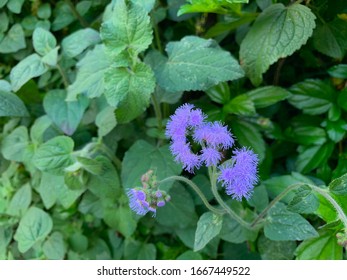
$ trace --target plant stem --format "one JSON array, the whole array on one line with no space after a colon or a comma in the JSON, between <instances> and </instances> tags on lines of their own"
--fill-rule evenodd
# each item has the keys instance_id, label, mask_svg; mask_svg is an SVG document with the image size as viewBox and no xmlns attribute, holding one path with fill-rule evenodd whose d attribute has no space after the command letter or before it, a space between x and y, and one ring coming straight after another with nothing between
<instances>
[{"instance_id":1,"label":"plant stem","mask_svg":"<svg viewBox=\"0 0 347 280\"><path fill-rule=\"evenodd\" d=\"M245 221L226 204L220 196L217 189L217 183L216 185L217 178L216 173L217 175L216 168L214 167L208 167L209 177L210 175L211 189L213 194L217 201L220 205L231 217L233 219L239 223L242 226L248 229L253 230L255 229L249 224L249 223Z\"/></svg>"},{"instance_id":2,"label":"plant stem","mask_svg":"<svg viewBox=\"0 0 347 280\"><path fill-rule=\"evenodd\" d=\"M160 106L154 94L152 94L151 97L155 113L158 123L158 127L161 132L163 130L162 115Z\"/></svg>"},{"instance_id":3,"label":"plant stem","mask_svg":"<svg viewBox=\"0 0 347 280\"><path fill-rule=\"evenodd\" d=\"M154 16L153 15L151 16L153 29L154 31L154 35L156 43L157 48L160 53L163 53L163 49L161 43L159 32L158 26L155 22L154 20Z\"/></svg>"},{"instance_id":4,"label":"plant stem","mask_svg":"<svg viewBox=\"0 0 347 280\"><path fill-rule=\"evenodd\" d=\"M225 211L218 209L214 207L209 203L204 195L196 184L190 180L184 177L180 176L170 176L158 182L158 184L161 184L168 181L173 180L180 181L185 183L191 187L198 195L201 199L205 206L212 212L218 215L224 215L225 213Z\"/></svg>"},{"instance_id":5,"label":"plant stem","mask_svg":"<svg viewBox=\"0 0 347 280\"><path fill-rule=\"evenodd\" d=\"M77 18L81 25L82 26L85 28L89 26L89 25L85 20L79 13L72 2L69 0L65 0L65 1L69 6L72 12L76 18Z\"/></svg>"},{"instance_id":6,"label":"plant stem","mask_svg":"<svg viewBox=\"0 0 347 280\"><path fill-rule=\"evenodd\" d=\"M59 63L57 63L56 67L58 70L62 78L65 88L67 89L69 85L69 82L67 77L64 71Z\"/></svg>"}]
</instances>

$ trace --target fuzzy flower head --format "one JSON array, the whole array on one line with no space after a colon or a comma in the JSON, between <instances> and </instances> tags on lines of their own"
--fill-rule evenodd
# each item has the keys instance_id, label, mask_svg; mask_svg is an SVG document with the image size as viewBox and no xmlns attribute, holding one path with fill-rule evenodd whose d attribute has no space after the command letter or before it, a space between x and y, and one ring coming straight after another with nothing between
<instances>
[{"instance_id":1,"label":"fuzzy flower head","mask_svg":"<svg viewBox=\"0 0 347 280\"><path fill-rule=\"evenodd\" d=\"M258 159L257 155L250 150L244 147L244 148L234 151L234 156L232 157L233 165L228 164L224 166L220 167L220 175L218 179L226 189L226 193L231 196L235 199L240 200L244 197L247 199L249 199L253 191L254 186L258 181L257 171Z\"/></svg>"},{"instance_id":2,"label":"fuzzy flower head","mask_svg":"<svg viewBox=\"0 0 347 280\"><path fill-rule=\"evenodd\" d=\"M170 200L170 196L164 191L158 189L157 184L156 177L153 171L151 169L141 177L142 187L137 187L129 189L127 193L129 200L129 205L131 209L137 214L143 216L147 213L151 211L153 218L156 214L157 207L162 207Z\"/></svg>"}]
</instances>

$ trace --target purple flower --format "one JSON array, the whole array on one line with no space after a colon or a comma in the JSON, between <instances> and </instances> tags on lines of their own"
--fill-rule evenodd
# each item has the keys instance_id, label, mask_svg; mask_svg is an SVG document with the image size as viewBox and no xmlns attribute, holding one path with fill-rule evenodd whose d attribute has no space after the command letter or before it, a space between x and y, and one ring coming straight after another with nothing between
<instances>
[{"instance_id":1,"label":"purple flower","mask_svg":"<svg viewBox=\"0 0 347 280\"><path fill-rule=\"evenodd\" d=\"M247 148L243 147L242 149L236 150L234 151L234 155L232 159L234 162L233 166L227 165L220 168L221 173L218 179L226 189L226 193L234 198L238 200L242 200L242 197L249 199L253 191L254 186L258 181L257 171L258 159L257 155Z\"/></svg>"},{"instance_id":2,"label":"purple flower","mask_svg":"<svg viewBox=\"0 0 347 280\"><path fill-rule=\"evenodd\" d=\"M205 123L199 127L194 131L193 138L195 141L201 144L206 144L212 147L217 149L220 148L226 149L230 148L234 144L234 140L231 133L230 132L226 126L224 126L219 122L212 122L214 123L208 122L210 123Z\"/></svg>"},{"instance_id":3,"label":"purple flower","mask_svg":"<svg viewBox=\"0 0 347 280\"><path fill-rule=\"evenodd\" d=\"M131 209L139 215L144 215L149 211L148 208L149 205L147 201L146 200L146 195L142 190L130 189L127 193L127 194L129 198L129 204Z\"/></svg>"},{"instance_id":4,"label":"purple flower","mask_svg":"<svg viewBox=\"0 0 347 280\"><path fill-rule=\"evenodd\" d=\"M172 153L175 157L176 162L180 162L183 164L183 168L189 172L193 173L195 167L200 167L200 160L199 156L195 154L191 151L190 146L189 144L183 141L178 140L172 142L170 148Z\"/></svg>"},{"instance_id":5,"label":"purple flower","mask_svg":"<svg viewBox=\"0 0 347 280\"><path fill-rule=\"evenodd\" d=\"M222 157L221 153L217 150L214 148L210 147L206 147L202 149L201 160L202 161L207 165L205 166L217 166L217 165L220 161Z\"/></svg>"},{"instance_id":6,"label":"purple flower","mask_svg":"<svg viewBox=\"0 0 347 280\"><path fill-rule=\"evenodd\" d=\"M167 124L166 129L166 136L174 141L178 140L182 140L186 141L186 135L187 129L189 125L191 111L194 107L193 105L189 104L185 104L181 106L180 106L171 117Z\"/></svg>"},{"instance_id":7,"label":"purple flower","mask_svg":"<svg viewBox=\"0 0 347 280\"><path fill-rule=\"evenodd\" d=\"M190 127L194 128L199 126L202 125L206 117L202 112L200 109L195 109L191 111L190 114L188 123Z\"/></svg>"}]
</instances>

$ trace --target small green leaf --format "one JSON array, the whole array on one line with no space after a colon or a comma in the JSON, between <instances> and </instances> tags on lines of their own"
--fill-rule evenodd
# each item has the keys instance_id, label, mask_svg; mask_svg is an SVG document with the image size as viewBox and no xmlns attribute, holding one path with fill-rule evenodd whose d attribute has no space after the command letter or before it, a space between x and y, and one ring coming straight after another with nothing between
<instances>
[{"instance_id":1,"label":"small green leaf","mask_svg":"<svg viewBox=\"0 0 347 280\"><path fill-rule=\"evenodd\" d=\"M307 173L320 166L326 162L332 153L334 149L334 147L333 143L329 142L322 145L310 146L302 147L302 149L300 149L299 154L295 163L296 170L299 172L303 173Z\"/></svg>"},{"instance_id":2,"label":"small green leaf","mask_svg":"<svg viewBox=\"0 0 347 280\"><path fill-rule=\"evenodd\" d=\"M332 103L334 100L335 91L333 87L329 84L321 80L308 79L302 82L296 84L290 88L291 95L288 100L293 106L299 109L302 109L304 113L311 115L316 115L324 113L328 111L332 105Z\"/></svg>"},{"instance_id":3,"label":"small green leaf","mask_svg":"<svg viewBox=\"0 0 347 280\"><path fill-rule=\"evenodd\" d=\"M58 59L58 51L60 47L58 46L50 51L45 55L42 58L42 62L47 65L53 67L57 65Z\"/></svg>"},{"instance_id":4,"label":"small green leaf","mask_svg":"<svg viewBox=\"0 0 347 280\"><path fill-rule=\"evenodd\" d=\"M347 111L347 90L346 88L339 92L339 93L337 101L339 106L345 111Z\"/></svg>"},{"instance_id":5,"label":"small green leaf","mask_svg":"<svg viewBox=\"0 0 347 280\"><path fill-rule=\"evenodd\" d=\"M224 105L223 110L227 113L231 114L244 115L246 116L255 114L255 109L253 101L246 95L242 94L234 98Z\"/></svg>"},{"instance_id":6,"label":"small green leaf","mask_svg":"<svg viewBox=\"0 0 347 280\"><path fill-rule=\"evenodd\" d=\"M8 9L12 12L16 14L17 14L21 13L22 7L24 3L25 0L9 0L7 4Z\"/></svg>"},{"instance_id":7,"label":"small green leaf","mask_svg":"<svg viewBox=\"0 0 347 280\"><path fill-rule=\"evenodd\" d=\"M24 152L29 144L29 139L28 132L27 128L23 126L19 126L3 139L1 145L1 151L5 159L17 161L22 162L23 160L23 156Z\"/></svg>"},{"instance_id":8,"label":"small green leaf","mask_svg":"<svg viewBox=\"0 0 347 280\"><path fill-rule=\"evenodd\" d=\"M31 207L25 214L20 221L16 232L14 238L18 243L18 248L21 253L25 253L27 251L38 242L44 240L49 233L51 232L53 225L52 219L47 213L40 209L35 207Z\"/></svg>"},{"instance_id":9,"label":"small green leaf","mask_svg":"<svg viewBox=\"0 0 347 280\"><path fill-rule=\"evenodd\" d=\"M153 244L149 243L141 243L143 242L128 239L126 241L125 239L124 254L124 258L128 260L155 260L156 258L156 248Z\"/></svg>"},{"instance_id":10,"label":"small green leaf","mask_svg":"<svg viewBox=\"0 0 347 280\"><path fill-rule=\"evenodd\" d=\"M1 12L3 13L0 13L0 34L6 32L8 28L9 23L9 19L6 13L5 12ZM1 38L0 40L1 42Z\"/></svg>"},{"instance_id":11,"label":"small green leaf","mask_svg":"<svg viewBox=\"0 0 347 280\"><path fill-rule=\"evenodd\" d=\"M343 79L347 79L347 64L338 64L328 69L328 73L331 77Z\"/></svg>"},{"instance_id":12,"label":"small green leaf","mask_svg":"<svg viewBox=\"0 0 347 280\"><path fill-rule=\"evenodd\" d=\"M20 61L16 66L12 68L10 75L10 78L12 86L12 90L15 92L19 90L26 82L35 77L41 76L43 74L48 71L48 67L42 62L40 57L36 54L32 54Z\"/></svg>"},{"instance_id":13,"label":"small green leaf","mask_svg":"<svg viewBox=\"0 0 347 280\"><path fill-rule=\"evenodd\" d=\"M45 242L44 241L43 247L43 251L47 259L54 260L63 260L66 252L66 247L63 239L63 235L59 232L53 232Z\"/></svg>"},{"instance_id":14,"label":"small green leaf","mask_svg":"<svg viewBox=\"0 0 347 280\"><path fill-rule=\"evenodd\" d=\"M14 53L26 47L25 37L23 29L21 25L19 24L14 24L3 39L1 40L0 45L0 53Z\"/></svg>"},{"instance_id":15,"label":"small green leaf","mask_svg":"<svg viewBox=\"0 0 347 280\"><path fill-rule=\"evenodd\" d=\"M285 89L280 87L274 86L266 86L264 87L260 87L251 91L247 92L246 95L250 97L250 98L253 102L255 107L258 108L263 108L274 104L280 101L287 99L290 95L290 93Z\"/></svg>"},{"instance_id":16,"label":"small green leaf","mask_svg":"<svg viewBox=\"0 0 347 280\"><path fill-rule=\"evenodd\" d=\"M70 101L76 101L76 96L80 94L85 94L88 98L93 98L101 96L104 92L104 73L111 63L110 59L105 53L103 45L97 45L93 50L88 52L77 64L78 71L76 79L73 84L69 86L68 91L68 95L67 99Z\"/></svg>"},{"instance_id":17,"label":"small green leaf","mask_svg":"<svg viewBox=\"0 0 347 280\"><path fill-rule=\"evenodd\" d=\"M102 172L103 166L101 162L95 159L79 156L78 155L77 160L82 166L82 167L90 173L96 175L100 175Z\"/></svg>"},{"instance_id":18,"label":"small green leaf","mask_svg":"<svg viewBox=\"0 0 347 280\"><path fill-rule=\"evenodd\" d=\"M302 145L321 145L325 143L327 139L325 130L319 127L309 126L299 126L297 127L290 127L285 130L286 139Z\"/></svg>"},{"instance_id":19,"label":"small green leaf","mask_svg":"<svg viewBox=\"0 0 347 280\"><path fill-rule=\"evenodd\" d=\"M257 245L258 243L258 249L262 259L265 260L292 260L294 256L294 252L296 248L296 242L294 241L274 241L267 238L263 235L258 239Z\"/></svg>"},{"instance_id":20,"label":"small green leaf","mask_svg":"<svg viewBox=\"0 0 347 280\"><path fill-rule=\"evenodd\" d=\"M131 121L145 111L150 101L150 97L154 90L155 86L155 80L154 75L150 67L143 63L137 63L132 69L121 67L110 67L106 70L104 78L105 84L105 95L108 103L113 107L117 107L116 112L117 121L120 123L125 123Z\"/></svg>"},{"instance_id":21,"label":"small green leaf","mask_svg":"<svg viewBox=\"0 0 347 280\"><path fill-rule=\"evenodd\" d=\"M89 28L85 28L87 29L82 29L75 32L64 38L62 42L62 48L64 53L69 57L74 57L80 54L89 47L98 44L100 41L100 37L98 32L93 29Z\"/></svg>"},{"instance_id":22,"label":"small green leaf","mask_svg":"<svg viewBox=\"0 0 347 280\"><path fill-rule=\"evenodd\" d=\"M337 195L346 195L347 193L347 174L344 175L332 181L329 185L329 191L334 194Z\"/></svg>"},{"instance_id":23,"label":"small green leaf","mask_svg":"<svg viewBox=\"0 0 347 280\"><path fill-rule=\"evenodd\" d=\"M0 91L0 100L1 98L0 107L0 117L28 117L29 115L27 110L23 102L17 95L13 94L14 93Z\"/></svg>"},{"instance_id":24,"label":"small green leaf","mask_svg":"<svg viewBox=\"0 0 347 280\"><path fill-rule=\"evenodd\" d=\"M49 3L44 3L40 5L37 12L38 17L42 19L49 19L51 15L51 7Z\"/></svg>"},{"instance_id":25,"label":"small green leaf","mask_svg":"<svg viewBox=\"0 0 347 280\"><path fill-rule=\"evenodd\" d=\"M235 10L240 10L241 6L240 3L248 3L249 0L217 0L219 1L211 0L190 0L188 4L181 6L178 12L178 16L189 13L194 13L198 12L207 13L211 13L226 14Z\"/></svg>"},{"instance_id":26,"label":"small green leaf","mask_svg":"<svg viewBox=\"0 0 347 280\"><path fill-rule=\"evenodd\" d=\"M270 209L268 214L267 221L265 225L264 230L265 236L271 240L277 241L298 240L303 240L314 237L319 236L315 229L311 226L309 222L300 215L296 213L293 213L287 210L285 205L281 203L278 203Z\"/></svg>"},{"instance_id":27,"label":"small green leaf","mask_svg":"<svg viewBox=\"0 0 347 280\"><path fill-rule=\"evenodd\" d=\"M323 123L324 126L326 127L327 133L329 137L333 142L337 143L341 141L345 136L347 128L347 122L341 119L340 119L336 121L332 121L328 120Z\"/></svg>"},{"instance_id":28,"label":"small green leaf","mask_svg":"<svg viewBox=\"0 0 347 280\"><path fill-rule=\"evenodd\" d=\"M16 192L11 201L8 208L8 214L15 216L22 216L29 207L32 199L32 195L31 188L30 184L26 184L23 186Z\"/></svg>"},{"instance_id":29,"label":"small green leaf","mask_svg":"<svg viewBox=\"0 0 347 280\"><path fill-rule=\"evenodd\" d=\"M312 191L312 190L309 186L303 185L295 191L295 195L293 199L291 201L288 206L288 210L294 212L306 214L309 213L313 213L318 209L319 205L319 201L318 199Z\"/></svg>"},{"instance_id":30,"label":"small green leaf","mask_svg":"<svg viewBox=\"0 0 347 280\"><path fill-rule=\"evenodd\" d=\"M227 82L223 82L205 91L206 93L211 99L213 101L220 104L226 104L230 99L230 91L229 86Z\"/></svg>"},{"instance_id":31,"label":"small green leaf","mask_svg":"<svg viewBox=\"0 0 347 280\"><path fill-rule=\"evenodd\" d=\"M285 7L281 2L270 6L261 13L258 17L242 42L240 48L240 61L247 75L255 86L259 85L262 81L262 74L268 70L269 66L276 62L278 59L292 55L297 50L306 43L309 37L311 37L315 24L315 16L308 7L300 4L295 4Z\"/></svg>"},{"instance_id":32,"label":"small green leaf","mask_svg":"<svg viewBox=\"0 0 347 280\"><path fill-rule=\"evenodd\" d=\"M218 235L220 231L221 231L223 218L219 215L217 215L211 212L205 212L200 218L198 222L196 232L195 234L194 251L198 251L204 248L212 239Z\"/></svg>"},{"instance_id":33,"label":"small green leaf","mask_svg":"<svg viewBox=\"0 0 347 280\"><path fill-rule=\"evenodd\" d=\"M134 56L147 49L152 41L152 26L150 20L150 18L145 10L139 5L131 3L127 3L123 0L120 0L115 3L112 13L112 17L101 25L101 37L105 45L107 52L113 56L115 56L127 49L132 52Z\"/></svg>"},{"instance_id":34,"label":"small green leaf","mask_svg":"<svg viewBox=\"0 0 347 280\"><path fill-rule=\"evenodd\" d=\"M167 45L166 50L168 54L168 59L163 57L161 62L154 67L154 71L158 82L161 87L170 92L174 92L194 90L206 90L219 83L225 81L235 80L243 77L244 73L236 59L233 58L229 52L222 50L214 40L208 40L193 36L187 36L178 42L171 42Z\"/></svg>"},{"instance_id":35,"label":"small green leaf","mask_svg":"<svg viewBox=\"0 0 347 280\"><path fill-rule=\"evenodd\" d=\"M83 116L84 112L88 106L89 102L87 98L83 96L79 96L76 101L66 101L67 93L63 90L52 90L45 95L43 103L44 108L47 114L55 125L56 125L67 135L72 135L76 130Z\"/></svg>"},{"instance_id":36,"label":"small green leaf","mask_svg":"<svg viewBox=\"0 0 347 280\"><path fill-rule=\"evenodd\" d=\"M74 144L73 140L66 136L58 136L51 139L40 146L35 153L33 160L33 162L37 168L44 172L50 173L54 175L60 175L64 174L64 169L73 163L73 160L71 154L73 150Z\"/></svg>"},{"instance_id":37,"label":"small green leaf","mask_svg":"<svg viewBox=\"0 0 347 280\"><path fill-rule=\"evenodd\" d=\"M187 251L186 251L177 257L176 260L202 260L202 257L199 253L189 250Z\"/></svg>"},{"instance_id":38,"label":"small green leaf","mask_svg":"<svg viewBox=\"0 0 347 280\"><path fill-rule=\"evenodd\" d=\"M113 107L107 106L107 107L100 111L97 115L95 121L95 123L98 128L98 137L102 137L108 134L112 129L116 127L117 123L117 121L115 115L115 110Z\"/></svg>"},{"instance_id":39,"label":"small green leaf","mask_svg":"<svg viewBox=\"0 0 347 280\"><path fill-rule=\"evenodd\" d=\"M56 47L57 43L57 42L53 34L47 30L44 29L40 27L39 27L34 30L33 35L33 45L36 52L42 56L44 56L50 52L50 51Z\"/></svg>"}]
</instances>

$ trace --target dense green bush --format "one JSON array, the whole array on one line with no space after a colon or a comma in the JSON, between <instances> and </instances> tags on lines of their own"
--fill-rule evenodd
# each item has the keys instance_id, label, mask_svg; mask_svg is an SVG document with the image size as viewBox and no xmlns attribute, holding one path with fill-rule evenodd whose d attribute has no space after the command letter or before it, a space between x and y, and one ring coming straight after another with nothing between
<instances>
[{"instance_id":1,"label":"dense green bush","mask_svg":"<svg viewBox=\"0 0 347 280\"><path fill-rule=\"evenodd\" d=\"M80 1L0 0L0 259L346 259L347 233L347 145L347 67L345 55L347 50L347 2L343 0L190 0L102 0ZM259 157L259 182L249 200L237 201L226 195L218 183L224 206L211 191L207 168L201 168L193 174L184 171L171 154L165 131L166 123L177 107L185 103L190 103L206 112L209 121L219 121L228 126L235 137L237 147L245 146L253 150ZM167 181L159 187L172 198L165 206L157 209L156 217L136 215L130 208L127 190L141 185L141 176L151 169L159 179L181 175L192 180L211 206L224 209L237 216L211 214L197 194L182 181ZM231 152L225 152L224 159L230 158Z\"/></svg>"}]
</instances>

